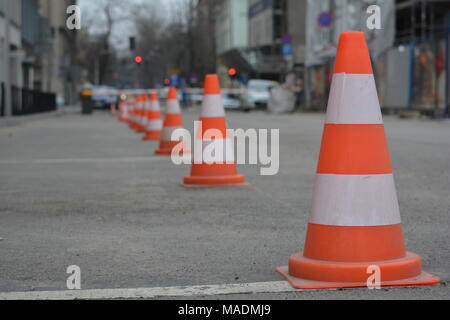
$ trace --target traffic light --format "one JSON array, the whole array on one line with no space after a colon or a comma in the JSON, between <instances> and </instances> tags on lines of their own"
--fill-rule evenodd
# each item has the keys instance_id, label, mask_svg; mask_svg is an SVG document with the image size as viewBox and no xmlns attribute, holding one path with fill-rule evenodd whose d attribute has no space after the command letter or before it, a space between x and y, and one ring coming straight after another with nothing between
<instances>
[{"instance_id":1,"label":"traffic light","mask_svg":"<svg viewBox=\"0 0 450 320\"><path fill-rule=\"evenodd\" d=\"M137 64L143 63L142 62L143 60L141 56L136 56L134 60Z\"/></svg>"},{"instance_id":2,"label":"traffic light","mask_svg":"<svg viewBox=\"0 0 450 320\"><path fill-rule=\"evenodd\" d=\"M237 70L234 68L230 68L228 71L229 76L232 78L234 78L237 74Z\"/></svg>"},{"instance_id":3,"label":"traffic light","mask_svg":"<svg viewBox=\"0 0 450 320\"><path fill-rule=\"evenodd\" d=\"M129 47L130 51L134 51L136 47L136 44L135 37L130 37L129 40Z\"/></svg>"}]
</instances>

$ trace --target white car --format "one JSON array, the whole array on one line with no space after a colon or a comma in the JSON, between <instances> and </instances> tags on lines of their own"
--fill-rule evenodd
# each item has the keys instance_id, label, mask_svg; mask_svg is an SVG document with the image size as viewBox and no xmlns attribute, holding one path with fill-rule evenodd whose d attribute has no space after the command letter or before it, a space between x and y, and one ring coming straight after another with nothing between
<instances>
[{"instance_id":1,"label":"white car","mask_svg":"<svg viewBox=\"0 0 450 320\"><path fill-rule=\"evenodd\" d=\"M241 102L237 99L228 94L222 94L222 101L225 109L233 109L237 110L240 109L241 105Z\"/></svg>"},{"instance_id":2,"label":"white car","mask_svg":"<svg viewBox=\"0 0 450 320\"><path fill-rule=\"evenodd\" d=\"M224 93L222 93L222 102L225 109L240 109L241 105L239 99L237 99L228 94ZM203 94L201 93L192 93L188 95L188 100L192 102L193 103L200 105L202 103L203 99Z\"/></svg>"},{"instance_id":3,"label":"white car","mask_svg":"<svg viewBox=\"0 0 450 320\"><path fill-rule=\"evenodd\" d=\"M191 102L192 103L197 104L201 104L203 100L203 94L200 92L195 92L193 93L189 93L187 96L187 100ZM199 90L201 90L200 88Z\"/></svg>"},{"instance_id":4,"label":"white car","mask_svg":"<svg viewBox=\"0 0 450 320\"><path fill-rule=\"evenodd\" d=\"M115 88L107 86L94 86L91 88L92 92L92 98L93 106L94 108L103 109L109 109L111 105L117 101L117 93Z\"/></svg>"},{"instance_id":5,"label":"white car","mask_svg":"<svg viewBox=\"0 0 450 320\"><path fill-rule=\"evenodd\" d=\"M249 111L258 107L266 107L270 97L270 89L278 85L278 82L269 80L251 79L248 83L240 99L241 101L242 109L245 111Z\"/></svg>"}]
</instances>

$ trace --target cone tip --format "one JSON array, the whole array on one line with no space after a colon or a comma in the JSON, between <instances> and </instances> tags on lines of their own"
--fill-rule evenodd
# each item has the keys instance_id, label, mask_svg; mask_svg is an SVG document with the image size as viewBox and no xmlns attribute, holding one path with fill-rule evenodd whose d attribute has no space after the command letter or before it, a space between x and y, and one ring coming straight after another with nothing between
<instances>
[{"instance_id":1,"label":"cone tip","mask_svg":"<svg viewBox=\"0 0 450 320\"><path fill-rule=\"evenodd\" d=\"M221 92L220 88L219 81L217 74L207 74L205 78L204 90L204 94L220 94Z\"/></svg>"},{"instance_id":2,"label":"cone tip","mask_svg":"<svg viewBox=\"0 0 450 320\"><path fill-rule=\"evenodd\" d=\"M170 100L176 100L178 99L177 90L175 87L170 87L168 91L167 99Z\"/></svg>"},{"instance_id":3,"label":"cone tip","mask_svg":"<svg viewBox=\"0 0 450 320\"><path fill-rule=\"evenodd\" d=\"M156 92L152 92L150 95L150 100L153 101L157 101L158 99L158 94Z\"/></svg>"},{"instance_id":4,"label":"cone tip","mask_svg":"<svg viewBox=\"0 0 450 320\"><path fill-rule=\"evenodd\" d=\"M373 74L371 62L368 47L365 38L364 32L354 31L347 31L340 34L336 57L334 73L367 74Z\"/></svg>"}]
</instances>

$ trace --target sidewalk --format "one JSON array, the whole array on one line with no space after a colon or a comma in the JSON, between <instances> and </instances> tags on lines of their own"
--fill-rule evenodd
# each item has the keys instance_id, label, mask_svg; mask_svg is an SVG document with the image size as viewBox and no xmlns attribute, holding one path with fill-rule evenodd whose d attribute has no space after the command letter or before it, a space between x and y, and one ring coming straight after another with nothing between
<instances>
[{"instance_id":1,"label":"sidewalk","mask_svg":"<svg viewBox=\"0 0 450 320\"><path fill-rule=\"evenodd\" d=\"M17 126L26 123L38 120L44 119L61 116L65 114L72 114L76 113L81 112L81 107L77 104L78 105L64 106L60 106L56 111L41 113L34 114L21 116L16 116L6 117L0 118L0 128L4 127L8 127Z\"/></svg>"}]
</instances>

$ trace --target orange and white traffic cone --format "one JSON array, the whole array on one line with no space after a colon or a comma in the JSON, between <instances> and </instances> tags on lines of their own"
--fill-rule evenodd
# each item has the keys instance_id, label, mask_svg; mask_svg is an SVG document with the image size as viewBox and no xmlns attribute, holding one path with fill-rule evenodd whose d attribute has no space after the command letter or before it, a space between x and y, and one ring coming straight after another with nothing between
<instances>
[{"instance_id":1,"label":"orange and white traffic cone","mask_svg":"<svg viewBox=\"0 0 450 320\"><path fill-rule=\"evenodd\" d=\"M110 106L110 112L111 116L116 117L117 117L116 107L116 103L112 103Z\"/></svg>"},{"instance_id":2,"label":"orange and white traffic cone","mask_svg":"<svg viewBox=\"0 0 450 320\"><path fill-rule=\"evenodd\" d=\"M136 130L136 103L137 105L136 99L133 99L133 100L129 102L128 109L128 124L130 129L135 130Z\"/></svg>"},{"instance_id":3,"label":"orange and white traffic cone","mask_svg":"<svg viewBox=\"0 0 450 320\"><path fill-rule=\"evenodd\" d=\"M180 105L178 99L177 91L175 87L170 87L168 92L166 108L166 112L165 119L162 131L160 144L159 149L155 150L155 154L160 155L171 155L173 150L181 141L173 141L171 137L174 130L178 129L183 128L183 120ZM191 151L183 149L181 156L188 154Z\"/></svg>"},{"instance_id":4,"label":"orange and white traffic cone","mask_svg":"<svg viewBox=\"0 0 450 320\"><path fill-rule=\"evenodd\" d=\"M119 121L124 122L126 122L127 112L127 102L125 101L120 101L119 106Z\"/></svg>"},{"instance_id":5,"label":"orange and white traffic cone","mask_svg":"<svg viewBox=\"0 0 450 320\"><path fill-rule=\"evenodd\" d=\"M137 104L137 125L136 132L140 134L146 132L147 122L147 111L146 109L147 99L146 95L141 95L138 97Z\"/></svg>"},{"instance_id":6,"label":"orange and white traffic cone","mask_svg":"<svg viewBox=\"0 0 450 320\"><path fill-rule=\"evenodd\" d=\"M295 288L311 289L370 286L376 277L369 279L375 271L379 270L380 282L376 286L396 286L431 285L440 282L439 278L422 271L421 256L405 250L402 228L394 181L384 129L368 48L362 32L344 32L340 36L322 141L307 233L303 252L291 256L287 267L276 268L289 282Z\"/></svg>"},{"instance_id":7,"label":"orange and white traffic cone","mask_svg":"<svg viewBox=\"0 0 450 320\"><path fill-rule=\"evenodd\" d=\"M234 153L233 144L227 133L227 128L225 115L219 82L217 75L207 75L205 79L204 95L201 110L200 119L201 127L196 134L195 144L201 147L194 147L194 160L191 170L191 176L183 178L185 187L194 186L223 186L228 185L245 186L245 177L237 173L237 166L234 160ZM216 144L215 151L222 153L210 160L203 152L207 146L211 148L211 144ZM220 133L221 137L208 136L210 129L213 129L216 133Z\"/></svg>"},{"instance_id":8,"label":"orange and white traffic cone","mask_svg":"<svg viewBox=\"0 0 450 320\"><path fill-rule=\"evenodd\" d=\"M132 106L132 103L127 101L122 101L120 105L120 120L125 123L128 124L130 121L130 114Z\"/></svg>"},{"instance_id":9,"label":"orange and white traffic cone","mask_svg":"<svg viewBox=\"0 0 450 320\"><path fill-rule=\"evenodd\" d=\"M154 93L151 93L150 98L149 104L147 105L146 116L145 137L144 135L143 140L148 141L155 141L160 140L162 127L163 123L162 120L158 95L155 91Z\"/></svg>"},{"instance_id":10,"label":"orange and white traffic cone","mask_svg":"<svg viewBox=\"0 0 450 320\"><path fill-rule=\"evenodd\" d=\"M138 96L133 100L132 105L132 109L130 113L131 115L130 128L137 132L141 131L142 127L140 123L141 121L141 108L142 108L141 104L142 96Z\"/></svg>"}]
</instances>

